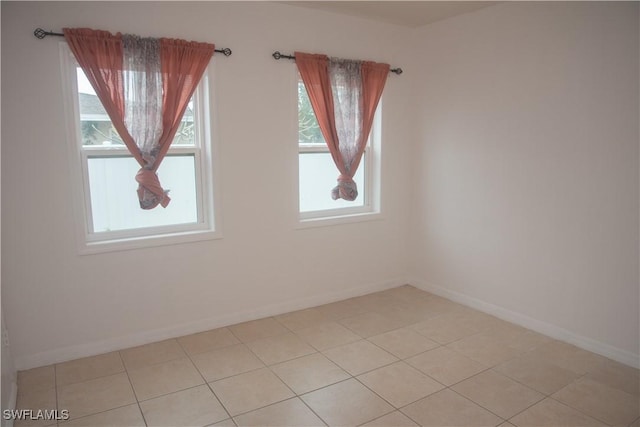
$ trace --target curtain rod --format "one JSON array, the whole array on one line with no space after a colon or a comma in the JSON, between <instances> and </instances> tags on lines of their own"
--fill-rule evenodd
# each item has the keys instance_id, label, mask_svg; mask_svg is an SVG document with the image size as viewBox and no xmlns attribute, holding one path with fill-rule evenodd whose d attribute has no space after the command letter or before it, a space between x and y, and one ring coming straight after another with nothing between
<instances>
[{"instance_id":1,"label":"curtain rod","mask_svg":"<svg viewBox=\"0 0 640 427\"><path fill-rule=\"evenodd\" d=\"M64 33L59 33L48 31L46 31L41 28L37 28L34 32L34 36L39 39L43 39L47 36L60 36L64 37ZM232 54L232 50L228 48L223 48L225 49L215 49L215 52L218 52L223 54L228 57Z\"/></svg>"},{"instance_id":2,"label":"curtain rod","mask_svg":"<svg viewBox=\"0 0 640 427\"><path fill-rule=\"evenodd\" d=\"M293 55L288 55L282 54L278 51L275 51L272 55L274 59L278 60L283 58L288 59L295 60L295 56ZM403 70L402 69L398 67L399 68L394 68L389 70L389 71L398 75L402 74Z\"/></svg>"}]
</instances>

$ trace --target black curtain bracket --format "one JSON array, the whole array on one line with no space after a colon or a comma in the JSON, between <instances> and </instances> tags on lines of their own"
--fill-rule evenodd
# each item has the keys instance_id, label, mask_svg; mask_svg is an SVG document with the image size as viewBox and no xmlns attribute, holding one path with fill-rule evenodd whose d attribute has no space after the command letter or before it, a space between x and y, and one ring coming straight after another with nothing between
<instances>
[{"instance_id":1,"label":"black curtain bracket","mask_svg":"<svg viewBox=\"0 0 640 427\"><path fill-rule=\"evenodd\" d=\"M46 31L41 28L37 28L33 33L36 38L41 39L45 38L47 36L60 36L64 37L64 33L58 33L50 31ZM225 48L221 49L215 49L215 52L218 52L223 54L223 55L228 57L232 54L232 50L229 48Z\"/></svg>"},{"instance_id":2,"label":"black curtain bracket","mask_svg":"<svg viewBox=\"0 0 640 427\"><path fill-rule=\"evenodd\" d=\"M284 59L288 59L295 60L295 56L293 55L287 55L283 54L278 51L275 51L272 55L274 59L278 60L284 58ZM389 71L398 75L402 74L403 70L402 69L398 67L399 68L393 68L389 70Z\"/></svg>"}]
</instances>

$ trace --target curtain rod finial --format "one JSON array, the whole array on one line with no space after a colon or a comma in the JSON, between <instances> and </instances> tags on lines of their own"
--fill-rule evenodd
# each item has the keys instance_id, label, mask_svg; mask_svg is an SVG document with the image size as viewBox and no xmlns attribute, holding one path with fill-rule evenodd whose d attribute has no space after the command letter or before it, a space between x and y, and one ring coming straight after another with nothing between
<instances>
[{"instance_id":1,"label":"curtain rod finial","mask_svg":"<svg viewBox=\"0 0 640 427\"><path fill-rule=\"evenodd\" d=\"M34 36L39 39L43 39L47 34L47 32L41 28L36 28L38 29L34 30Z\"/></svg>"}]
</instances>

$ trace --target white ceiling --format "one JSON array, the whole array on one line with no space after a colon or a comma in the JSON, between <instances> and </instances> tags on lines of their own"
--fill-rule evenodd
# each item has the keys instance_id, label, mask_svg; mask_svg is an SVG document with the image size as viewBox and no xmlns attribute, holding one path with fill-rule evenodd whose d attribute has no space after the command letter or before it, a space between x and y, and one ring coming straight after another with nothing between
<instances>
[{"instance_id":1,"label":"white ceiling","mask_svg":"<svg viewBox=\"0 0 640 427\"><path fill-rule=\"evenodd\" d=\"M473 11L498 3L494 1L284 1L280 3L310 8L368 19L388 23L410 27L417 27L454 16Z\"/></svg>"}]
</instances>

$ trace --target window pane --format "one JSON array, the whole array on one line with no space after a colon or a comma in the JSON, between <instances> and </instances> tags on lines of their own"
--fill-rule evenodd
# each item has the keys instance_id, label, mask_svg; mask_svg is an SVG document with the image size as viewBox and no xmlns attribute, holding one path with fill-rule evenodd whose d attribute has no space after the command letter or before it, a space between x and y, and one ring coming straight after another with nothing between
<instances>
[{"instance_id":1,"label":"window pane","mask_svg":"<svg viewBox=\"0 0 640 427\"><path fill-rule=\"evenodd\" d=\"M299 134L299 143L303 143L307 144L311 143L316 144L326 145L313 110L303 82L299 79L298 86L298 112Z\"/></svg>"},{"instance_id":2,"label":"window pane","mask_svg":"<svg viewBox=\"0 0 640 427\"><path fill-rule=\"evenodd\" d=\"M135 176L140 167L131 156L113 157L89 157L88 168L94 233L100 232L169 225L193 223L198 221L195 167L195 157L192 153L185 155L166 155L158 173L163 188L170 189L171 203L165 208L160 207L150 210L141 210L137 196Z\"/></svg>"},{"instance_id":3,"label":"window pane","mask_svg":"<svg viewBox=\"0 0 640 427\"><path fill-rule=\"evenodd\" d=\"M124 145L124 143L113 126L111 121L107 113L81 68L77 67L76 69L82 140L83 146L107 145ZM181 124L177 131L172 144L175 145L195 145L194 107L193 103L193 99L191 99L181 121Z\"/></svg>"},{"instance_id":4,"label":"window pane","mask_svg":"<svg viewBox=\"0 0 640 427\"><path fill-rule=\"evenodd\" d=\"M329 152L323 153L299 153L299 196L300 212L306 212L339 208L350 207L359 207L364 206L365 200L364 201L365 189L364 170L366 162L366 152L363 157L354 179L358 187L358 198L354 201L346 201L342 199L334 200L331 197L331 191L337 184L336 180L339 174Z\"/></svg>"}]
</instances>

